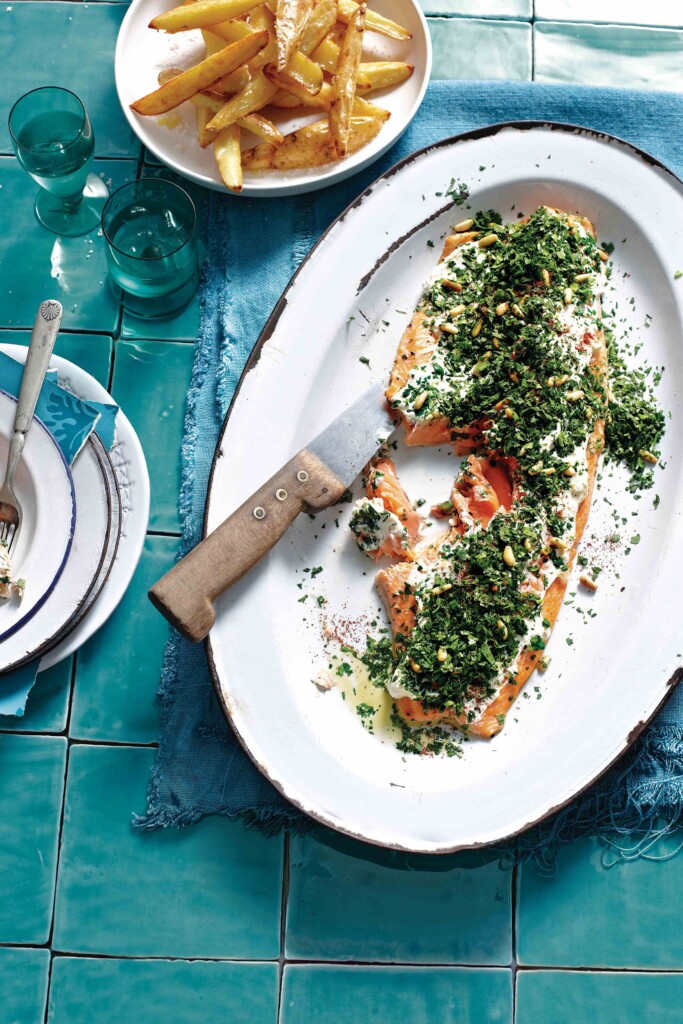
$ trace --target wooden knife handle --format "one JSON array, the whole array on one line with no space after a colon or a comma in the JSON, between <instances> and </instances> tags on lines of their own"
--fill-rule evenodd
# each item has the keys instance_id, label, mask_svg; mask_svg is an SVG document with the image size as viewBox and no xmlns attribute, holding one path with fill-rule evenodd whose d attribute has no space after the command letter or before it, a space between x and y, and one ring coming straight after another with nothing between
<instances>
[{"instance_id":1,"label":"wooden knife handle","mask_svg":"<svg viewBox=\"0 0 683 1024\"><path fill-rule=\"evenodd\" d=\"M301 511L316 511L327 507L343 495L347 488L329 468L310 452L305 449L300 452L151 588L148 596L155 606L179 632L194 643L205 638L215 621L214 600L249 571L279 540Z\"/></svg>"}]
</instances>

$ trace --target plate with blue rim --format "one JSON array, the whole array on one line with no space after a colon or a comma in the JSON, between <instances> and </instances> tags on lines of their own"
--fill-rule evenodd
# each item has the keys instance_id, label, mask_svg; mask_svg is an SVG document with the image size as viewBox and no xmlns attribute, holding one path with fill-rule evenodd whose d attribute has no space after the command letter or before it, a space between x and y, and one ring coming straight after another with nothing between
<instances>
[{"instance_id":1,"label":"plate with blue rim","mask_svg":"<svg viewBox=\"0 0 683 1024\"><path fill-rule=\"evenodd\" d=\"M70 555L76 524L76 497L72 473L61 448L43 423L36 416L28 434L15 479L15 490L22 509L22 523L10 555L14 577L26 580L23 595L14 595L0 603L0 671L6 671L28 654L24 631L57 587ZM16 412L16 399L0 390L0 467L5 465Z\"/></svg>"}]
</instances>

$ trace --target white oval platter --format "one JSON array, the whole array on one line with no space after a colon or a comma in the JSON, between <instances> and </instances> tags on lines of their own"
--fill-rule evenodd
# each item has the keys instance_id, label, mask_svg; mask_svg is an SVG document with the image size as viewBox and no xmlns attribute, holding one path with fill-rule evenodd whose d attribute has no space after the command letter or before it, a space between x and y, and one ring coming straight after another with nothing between
<instances>
[{"instance_id":1,"label":"white oval platter","mask_svg":"<svg viewBox=\"0 0 683 1024\"><path fill-rule=\"evenodd\" d=\"M130 110L131 103L158 87L158 72L170 67L188 68L203 57L204 45L199 31L170 34L148 28L151 19L174 5L168 0L133 0L119 29L115 58L115 78L118 97L129 124L142 143L163 163L184 177L212 189L227 191L218 173L212 147L202 149L198 144L194 106L187 102L177 109L177 117L143 117ZM413 76L398 87L373 94L372 99L391 112L391 117L373 141L346 159L322 167L284 172L246 172L242 196L266 196L300 194L333 184L359 171L381 157L404 132L420 105L430 77L432 57L431 41L426 21L417 0L378 0L371 5L376 11L404 25L412 34L411 40L400 42L367 31L364 46L363 60L401 60L415 65ZM283 115L277 126L285 134L320 118L320 113L302 117L300 107L293 117ZM244 148L257 144L259 140L244 132Z\"/></svg>"},{"instance_id":2,"label":"white oval platter","mask_svg":"<svg viewBox=\"0 0 683 1024\"><path fill-rule=\"evenodd\" d=\"M638 502L626 497L624 475L611 467L603 473L584 541L607 564L597 593L564 608L547 650L553 661L544 677L533 677L497 738L465 743L462 759L406 755L367 732L335 688L323 693L310 681L327 659L321 627L327 622L352 642L362 642L362 623L381 618L372 563L355 551L347 526L349 505L333 508L313 521L301 516L285 538L250 575L221 599L208 647L217 692L237 734L253 761L287 798L324 824L373 843L412 851L443 852L498 842L539 821L591 783L631 744L679 679L682 660L680 567L683 563L683 421L683 283L674 279L683 245L683 184L655 162L620 141L575 127L528 124L496 126L437 144L406 159L365 193L329 229L294 278L272 316L243 377L217 449L207 506L207 530L211 530L375 379L385 380L396 346L450 226L473 209L497 209L509 220L544 203L584 213L596 224L600 239L617 242L610 304L618 303L619 328L632 329L650 363L666 367L658 395L670 415L656 487L661 506L655 511L650 491ZM395 460L410 496L431 502L448 496L458 460L440 449L404 449L400 442ZM454 173L472 192L468 204L454 207L445 194ZM605 549L605 539L615 532L615 507L622 541Z\"/></svg>"},{"instance_id":3,"label":"white oval platter","mask_svg":"<svg viewBox=\"0 0 683 1024\"><path fill-rule=\"evenodd\" d=\"M149 518L150 496L149 476L141 444L132 425L123 412L119 411L116 420L116 434L114 444L108 454L117 480L121 505L120 537L114 560L101 591L85 616L58 646L48 652L41 660L40 667L41 671L51 667L70 655L87 641L109 618L126 592L142 552ZM96 379L71 361L53 354L50 366L58 371L59 385L82 399L111 404L115 400ZM2 344L0 350L24 363L27 349L20 345Z\"/></svg>"},{"instance_id":4,"label":"white oval platter","mask_svg":"<svg viewBox=\"0 0 683 1024\"><path fill-rule=\"evenodd\" d=\"M0 602L0 671L7 671L20 659L29 635L40 636L43 641L51 635L47 624L35 625L44 607L53 597L67 567L76 528L76 498L73 478L63 453L50 433L36 416L27 436L15 480L15 489L22 512L22 524L12 549L11 558L14 576L26 579L26 588L22 599L14 597ZM0 391L0 464L5 465L16 412L16 399Z\"/></svg>"}]
</instances>

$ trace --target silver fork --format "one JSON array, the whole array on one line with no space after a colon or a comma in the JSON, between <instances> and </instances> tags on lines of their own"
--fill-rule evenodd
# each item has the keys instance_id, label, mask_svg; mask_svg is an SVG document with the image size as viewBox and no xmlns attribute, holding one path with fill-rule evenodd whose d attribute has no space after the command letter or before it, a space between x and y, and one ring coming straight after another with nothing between
<instances>
[{"instance_id":1,"label":"silver fork","mask_svg":"<svg viewBox=\"0 0 683 1024\"><path fill-rule=\"evenodd\" d=\"M4 543L11 552L16 542L22 524L22 512L20 503L13 489L14 476L21 457L26 437L32 421L37 401L48 367L62 318L62 306L57 300L46 300L41 305L36 316L23 373L11 438L4 482L0 490L0 542Z\"/></svg>"}]
</instances>

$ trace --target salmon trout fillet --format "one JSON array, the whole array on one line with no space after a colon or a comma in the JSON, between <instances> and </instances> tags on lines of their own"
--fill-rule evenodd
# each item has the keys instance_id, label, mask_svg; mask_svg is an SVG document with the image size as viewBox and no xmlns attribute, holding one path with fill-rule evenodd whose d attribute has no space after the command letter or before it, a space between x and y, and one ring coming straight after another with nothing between
<instances>
[{"instance_id":1,"label":"salmon trout fillet","mask_svg":"<svg viewBox=\"0 0 683 1024\"><path fill-rule=\"evenodd\" d=\"M350 526L359 548L370 557L377 559L384 557L412 559L420 525L420 516L408 497L398 478L393 461L389 457L380 456L372 461L365 469L366 497L356 502L351 517Z\"/></svg>"},{"instance_id":2,"label":"salmon trout fillet","mask_svg":"<svg viewBox=\"0 0 683 1024\"><path fill-rule=\"evenodd\" d=\"M487 739L501 730L508 710L541 659L561 607L579 543L587 523L604 436L608 389L607 349L600 315L606 255L596 245L594 228L585 218L542 206L530 216L505 227L491 211L479 215L446 240L440 262L399 345L387 392L388 403L399 413L408 445L448 444L466 456L449 499L434 511L448 517L449 528L439 542L421 547L377 575L377 586L386 606L394 637L394 667L387 687L403 719L413 726L445 722Z\"/></svg>"}]
</instances>

